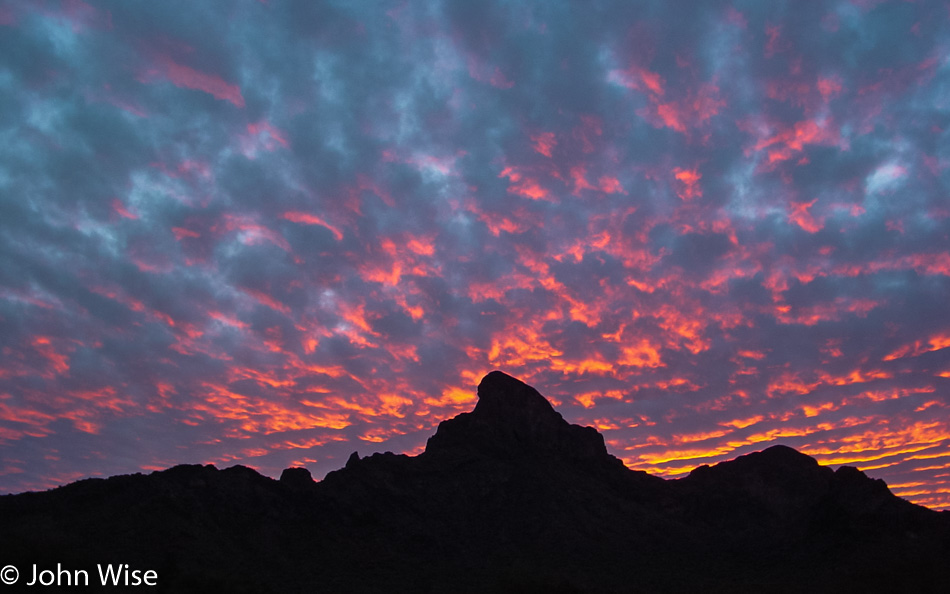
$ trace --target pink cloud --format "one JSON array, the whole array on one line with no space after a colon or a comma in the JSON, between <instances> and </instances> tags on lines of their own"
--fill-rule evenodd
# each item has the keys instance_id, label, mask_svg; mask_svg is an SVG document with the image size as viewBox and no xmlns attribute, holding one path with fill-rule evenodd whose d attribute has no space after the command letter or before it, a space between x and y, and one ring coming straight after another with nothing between
<instances>
[{"instance_id":1,"label":"pink cloud","mask_svg":"<svg viewBox=\"0 0 950 594\"><path fill-rule=\"evenodd\" d=\"M809 233L815 233L819 231L824 227L824 223L823 219L816 219L808 210L817 202L817 198L809 202L795 203L791 203L788 215L789 221L794 223Z\"/></svg>"},{"instance_id":2,"label":"pink cloud","mask_svg":"<svg viewBox=\"0 0 950 594\"><path fill-rule=\"evenodd\" d=\"M293 212L286 212L281 216L285 219L300 224L315 225L324 227L332 232L335 238L339 241L343 239L343 233L336 227L328 223L318 216L308 213L291 211Z\"/></svg>"},{"instance_id":3,"label":"pink cloud","mask_svg":"<svg viewBox=\"0 0 950 594\"><path fill-rule=\"evenodd\" d=\"M165 78L178 87L201 91L212 95L217 99L228 101L240 108L245 107L245 102L240 89L238 85L229 83L216 75L205 73L177 63L170 58L163 56L157 60L154 68L148 70L140 80L144 82L150 82L156 78Z\"/></svg>"},{"instance_id":4,"label":"pink cloud","mask_svg":"<svg viewBox=\"0 0 950 594\"><path fill-rule=\"evenodd\" d=\"M543 132L539 134L531 137L535 151L549 158L552 156L551 150L557 145L557 142L554 133L550 132Z\"/></svg>"}]
</instances>

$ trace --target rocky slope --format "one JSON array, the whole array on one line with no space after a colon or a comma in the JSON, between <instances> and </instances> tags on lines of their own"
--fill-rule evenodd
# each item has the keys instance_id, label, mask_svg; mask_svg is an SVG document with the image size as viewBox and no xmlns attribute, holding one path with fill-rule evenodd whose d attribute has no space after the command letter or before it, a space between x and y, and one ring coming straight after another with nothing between
<instances>
[{"instance_id":1,"label":"rocky slope","mask_svg":"<svg viewBox=\"0 0 950 594\"><path fill-rule=\"evenodd\" d=\"M629 469L607 452L601 435L591 428L568 424L535 389L500 372L492 372L480 382L475 410L442 422L419 457L379 453L363 458L353 454L345 467L314 483L305 469L287 469L277 482L244 467L180 466L152 474L85 480L47 492L0 497L0 561L18 566L25 580L34 562L41 568L85 568L94 578L96 563L121 563L159 573L157 591L178 592L843 592L945 592L950 577L950 518L894 497L883 484L848 466L833 471L791 448L777 446L711 467L699 467L683 480L667 481Z\"/></svg>"}]
</instances>

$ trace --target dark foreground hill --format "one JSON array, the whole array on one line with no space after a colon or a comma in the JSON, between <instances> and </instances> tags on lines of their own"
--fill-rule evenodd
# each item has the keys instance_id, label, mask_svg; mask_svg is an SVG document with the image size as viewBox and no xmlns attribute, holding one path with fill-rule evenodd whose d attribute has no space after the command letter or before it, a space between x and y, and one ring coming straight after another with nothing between
<instances>
[{"instance_id":1,"label":"dark foreground hill","mask_svg":"<svg viewBox=\"0 0 950 594\"><path fill-rule=\"evenodd\" d=\"M96 564L117 563L156 571L158 586L142 590L176 592L950 592L950 517L893 497L884 483L846 466L833 471L788 447L777 446L711 467L700 467L684 479L668 481L630 470L606 451L602 436L593 429L568 424L535 389L498 371L481 380L475 410L442 422L421 456L377 454L361 459L355 453L344 467L317 484L304 469L287 469L277 482L244 467L180 466L150 474L86 480L46 492L0 497L0 564L18 566L22 582L31 579L33 569L86 569L91 589L99 583Z\"/></svg>"}]
</instances>

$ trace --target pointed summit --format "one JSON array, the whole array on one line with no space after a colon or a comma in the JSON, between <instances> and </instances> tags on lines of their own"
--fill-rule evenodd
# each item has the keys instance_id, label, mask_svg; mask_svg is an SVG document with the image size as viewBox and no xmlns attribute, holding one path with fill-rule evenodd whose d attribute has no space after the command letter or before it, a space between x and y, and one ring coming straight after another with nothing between
<instances>
[{"instance_id":1,"label":"pointed summit","mask_svg":"<svg viewBox=\"0 0 950 594\"><path fill-rule=\"evenodd\" d=\"M536 427L556 425L560 422L564 422L562 417L537 390L515 378L497 370L489 373L482 379L477 388L478 402L472 414L494 424L521 425L528 427Z\"/></svg>"},{"instance_id":2,"label":"pointed summit","mask_svg":"<svg viewBox=\"0 0 950 594\"><path fill-rule=\"evenodd\" d=\"M594 428L569 424L536 389L500 371L492 371L483 378L478 387L478 402L474 410L442 422L437 431L427 442L426 453L430 455L487 455L498 458L555 457L567 460L608 461L616 460L607 453L603 438Z\"/></svg>"}]
</instances>

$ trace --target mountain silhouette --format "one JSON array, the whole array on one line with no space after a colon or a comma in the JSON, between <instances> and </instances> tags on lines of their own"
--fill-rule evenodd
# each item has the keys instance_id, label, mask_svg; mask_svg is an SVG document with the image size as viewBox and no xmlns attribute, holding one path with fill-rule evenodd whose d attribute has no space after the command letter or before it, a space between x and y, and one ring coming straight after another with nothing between
<instances>
[{"instance_id":1,"label":"mountain silhouette","mask_svg":"<svg viewBox=\"0 0 950 594\"><path fill-rule=\"evenodd\" d=\"M789 447L776 446L710 467L702 465L680 480L664 480L629 468L607 452L602 435L592 428L569 424L536 389L496 370L480 381L475 409L442 422L418 457L381 453L362 458L355 452L343 467L316 483L305 468L286 469L276 481L240 465L219 471L214 466L184 465L153 473L84 480L45 492L0 496L0 563L15 565L26 580L32 567L87 569L96 583L95 564L118 563L158 573L157 592L185 592L946 592L950 579L950 517L894 497L885 484L847 466L833 471Z\"/></svg>"}]
</instances>

